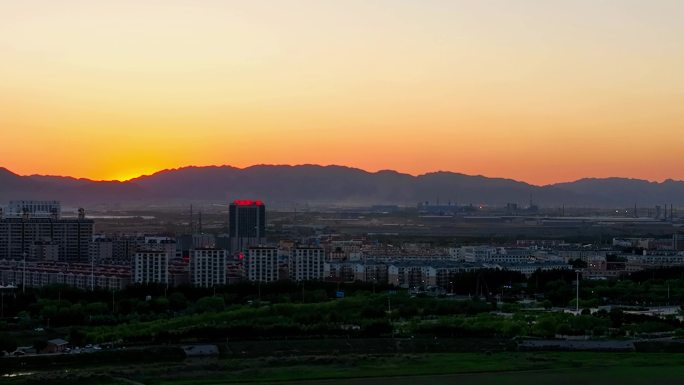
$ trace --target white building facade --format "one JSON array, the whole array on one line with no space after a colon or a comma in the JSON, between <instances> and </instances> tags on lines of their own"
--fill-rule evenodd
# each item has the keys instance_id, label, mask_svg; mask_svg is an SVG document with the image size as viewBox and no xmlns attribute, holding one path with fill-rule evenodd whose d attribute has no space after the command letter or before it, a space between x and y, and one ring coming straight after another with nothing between
<instances>
[{"instance_id":1,"label":"white building facade","mask_svg":"<svg viewBox=\"0 0 684 385\"><path fill-rule=\"evenodd\" d=\"M275 247L249 247L246 259L246 273L248 281L259 282L272 282L278 280L278 249Z\"/></svg>"},{"instance_id":2,"label":"white building facade","mask_svg":"<svg viewBox=\"0 0 684 385\"><path fill-rule=\"evenodd\" d=\"M133 260L133 283L156 283L169 284L169 274L168 269L170 256L170 252L154 250L155 251L140 251L135 253Z\"/></svg>"},{"instance_id":3,"label":"white building facade","mask_svg":"<svg viewBox=\"0 0 684 385\"><path fill-rule=\"evenodd\" d=\"M59 219L61 212L61 205L59 201L48 201L26 200L15 200L9 202L6 215L9 217L22 217L24 212L28 213L30 217L34 217L49 218L53 217Z\"/></svg>"},{"instance_id":4,"label":"white building facade","mask_svg":"<svg viewBox=\"0 0 684 385\"><path fill-rule=\"evenodd\" d=\"M192 285L200 287L210 287L227 284L227 251L219 249L195 249L190 251L190 280Z\"/></svg>"},{"instance_id":5,"label":"white building facade","mask_svg":"<svg viewBox=\"0 0 684 385\"><path fill-rule=\"evenodd\" d=\"M293 249L290 257L289 266L290 279L297 281L320 280L324 278L324 274L325 252L323 248L317 247L298 247Z\"/></svg>"}]
</instances>

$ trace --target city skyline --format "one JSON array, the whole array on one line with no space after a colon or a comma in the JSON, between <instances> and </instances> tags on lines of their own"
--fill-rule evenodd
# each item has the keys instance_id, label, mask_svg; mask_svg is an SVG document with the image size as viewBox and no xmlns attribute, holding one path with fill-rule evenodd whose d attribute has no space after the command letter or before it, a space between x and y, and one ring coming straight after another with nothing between
<instances>
[{"instance_id":1,"label":"city skyline","mask_svg":"<svg viewBox=\"0 0 684 385\"><path fill-rule=\"evenodd\" d=\"M684 0L0 0L0 377L16 385L224 384L228 383L387 384L576 383L590 385L675 383L684 376L681 358L671 353L684 350L684 80Z\"/></svg>"},{"instance_id":2,"label":"city skyline","mask_svg":"<svg viewBox=\"0 0 684 385\"><path fill-rule=\"evenodd\" d=\"M0 72L0 124L5 135L1 165L19 174L65 175L100 180L125 180L160 170L192 165L337 164L373 171L391 169L415 175L441 170L521 180L538 185L590 177L627 177L651 180L684 179L681 162L684 80L679 74L684 66L684 26L679 20L684 4L678 1L490 1L348 1L226 2L204 1L63 1L38 0L23 2L0 1L0 47L3 51Z\"/></svg>"}]
</instances>

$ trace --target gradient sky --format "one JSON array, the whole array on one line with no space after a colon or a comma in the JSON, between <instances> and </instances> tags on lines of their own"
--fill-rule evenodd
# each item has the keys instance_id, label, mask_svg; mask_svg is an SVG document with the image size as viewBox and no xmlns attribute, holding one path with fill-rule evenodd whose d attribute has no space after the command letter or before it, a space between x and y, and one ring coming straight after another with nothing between
<instances>
[{"instance_id":1,"label":"gradient sky","mask_svg":"<svg viewBox=\"0 0 684 385\"><path fill-rule=\"evenodd\" d=\"M228 164L241 167L256 164L340 164L372 170L393 169L414 174L439 170L508 177L540 184L588 177L625 176L656 180L684 177L684 0L663 0L388 0L236 1L126 0L108 1L0 0L0 165L20 174L55 174L102 179L126 179L162 169L190 165Z\"/></svg>"}]
</instances>

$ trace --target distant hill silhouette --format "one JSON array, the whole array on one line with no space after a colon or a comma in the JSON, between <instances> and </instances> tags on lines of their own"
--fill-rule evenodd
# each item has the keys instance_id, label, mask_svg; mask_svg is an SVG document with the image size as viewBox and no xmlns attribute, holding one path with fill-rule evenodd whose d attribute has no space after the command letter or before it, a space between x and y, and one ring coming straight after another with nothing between
<instances>
[{"instance_id":1,"label":"distant hill silhouette","mask_svg":"<svg viewBox=\"0 0 684 385\"><path fill-rule=\"evenodd\" d=\"M258 165L242 169L228 166L188 167L162 171L125 182L92 180L53 176L20 176L0 167L0 203L13 199L55 199L71 204L122 203L150 203L217 202L240 198L258 198L277 206L309 204L316 205L361 205L384 204L414 205L422 201L431 201L501 205L512 202L524 205L531 200L542 206L554 206L629 207L636 203L642 206L671 203L680 206L684 206L684 182L670 180L660 183L621 178L587 179L545 186L536 186L509 179L473 176L450 172L437 172L416 176L388 170L371 173L360 169L338 166L301 165L295 166L270 165Z\"/></svg>"}]
</instances>

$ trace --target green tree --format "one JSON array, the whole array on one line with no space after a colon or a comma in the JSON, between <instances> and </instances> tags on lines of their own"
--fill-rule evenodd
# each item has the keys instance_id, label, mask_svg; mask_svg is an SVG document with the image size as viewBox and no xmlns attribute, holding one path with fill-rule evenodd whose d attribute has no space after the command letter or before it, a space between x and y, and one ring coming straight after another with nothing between
<instances>
[{"instance_id":1,"label":"green tree","mask_svg":"<svg viewBox=\"0 0 684 385\"><path fill-rule=\"evenodd\" d=\"M164 297L158 297L151 301L151 307L153 312L158 314L165 313L169 310L170 306L170 300Z\"/></svg>"},{"instance_id":2,"label":"green tree","mask_svg":"<svg viewBox=\"0 0 684 385\"><path fill-rule=\"evenodd\" d=\"M70 331L69 337L69 341L72 346L82 346L86 344L86 334L80 329L76 328L72 328Z\"/></svg>"},{"instance_id":3,"label":"green tree","mask_svg":"<svg viewBox=\"0 0 684 385\"><path fill-rule=\"evenodd\" d=\"M180 292L173 292L169 297L169 306L172 311L179 312L186 309L188 306L188 301L184 294Z\"/></svg>"},{"instance_id":4,"label":"green tree","mask_svg":"<svg viewBox=\"0 0 684 385\"><path fill-rule=\"evenodd\" d=\"M224 298L219 296L211 296L200 298L193 307L195 313L214 312L221 311L225 309L225 305Z\"/></svg>"},{"instance_id":5,"label":"green tree","mask_svg":"<svg viewBox=\"0 0 684 385\"><path fill-rule=\"evenodd\" d=\"M17 346L17 342L16 339L5 333L0 333L0 351L12 352L12 351L16 350Z\"/></svg>"}]
</instances>

